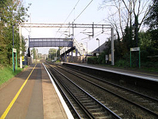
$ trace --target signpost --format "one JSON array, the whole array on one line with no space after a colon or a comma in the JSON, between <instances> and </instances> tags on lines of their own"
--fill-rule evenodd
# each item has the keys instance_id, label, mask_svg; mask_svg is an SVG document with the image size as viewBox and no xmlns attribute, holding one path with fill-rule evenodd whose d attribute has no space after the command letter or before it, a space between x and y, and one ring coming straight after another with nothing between
<instances>
[{"instance_id":1,"label":"signpost","mask_svg":"<svg viewBox=\"0 0 158 119\"><path fill-rule=\"evenodd\" d=\"M16 68L17 71L17 50L14 48L12 48L12 56L13 68L13 72L14 72ZM14 52L16 56L16 67L15 69L14 56Z\"/></svg>"},{"instance_id":2,"label":"signpost","mask_svg":"<svg viewBox=\"0 0 158 119\"><path fill-rule=\"evenodd\" d=\"M130 48L130 68L132 65L131 56L131 52L134 51L139 51L139 69L141 67L140 56L140 47L133 47L135 48Z\"/></svg>"}]
</instances>

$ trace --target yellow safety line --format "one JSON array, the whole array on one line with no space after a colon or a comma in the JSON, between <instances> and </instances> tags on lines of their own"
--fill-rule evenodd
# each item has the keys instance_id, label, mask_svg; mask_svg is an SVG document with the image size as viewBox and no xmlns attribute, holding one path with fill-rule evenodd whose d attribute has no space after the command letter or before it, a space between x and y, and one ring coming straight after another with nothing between
<instances>
[{"instance_id":1,"label":"yellow safety line","mask_svg":"<svg viewBox=\"0 0 158 119\"><path fill-rule=\"evenodd\" d=\"M16 100L20 94L21 92L28 80L35 68L37 64L36 64L27 78L17 93L7 108L4 112L0 119L5 119L5 118L12 107Z\"/></svg>"}]
</instances>

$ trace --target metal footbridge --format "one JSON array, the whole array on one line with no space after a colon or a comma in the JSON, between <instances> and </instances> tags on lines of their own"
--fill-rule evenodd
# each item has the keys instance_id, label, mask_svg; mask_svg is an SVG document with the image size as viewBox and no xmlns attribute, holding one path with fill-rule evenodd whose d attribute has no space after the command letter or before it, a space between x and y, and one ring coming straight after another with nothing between
<instances>
[{"instance_id":1,"label":"metal footbridge","mask_svg":"<svg viewBox=\"0 0 158 119\"><path fill-rule=\"evenodd\" d=\"M29 38L29 45L30 49L32 47L63 47L60 52L60 55L64 55L66 52L66 54L74 50L76 50L80 55L81 56L85 54L86 50L81 43L78 43L77 40L76 40L72 38Z\"/></svg>"},{"instance_id":2,"label":"metal footbridge","mask_svg":"<svg viewBox=\"0 0 158 119\"><path fill-rule=\"evenodd\" d=\"M83 47L82 43L78 43L76 39L72 39L74 38L74 34L75 29L79 28L90 29L91 29L90 35L88 35L94 37L94 29L102 29L102 31L103 33L105 29L111 29L111 38L112 42L111 46L112 46L111 50L112 64L114 63L113 58L114 60L114 50L113 46L114 46L113 40L114 36L113 29L110 24L93 24L95 23L90 24L86 24L70 23L66 24L58 23L23 23L19 25L19 31L20 39L22 39L21 34L22 28L60 28L58 29L64 28L68 28L72 30L72 36L73 38L29 38L29 48L34 47L63 47L60 51L61 58L62 56L67 57L67 54L71 52L71 54L73 54L73 50L76 50L76 57L79 54L81 56L85 55L87 53L87 49ZM20 57L20 67L22 67L22 57ZM20 54L22 53L20 50Z\"/></svg>"}]
</instances>

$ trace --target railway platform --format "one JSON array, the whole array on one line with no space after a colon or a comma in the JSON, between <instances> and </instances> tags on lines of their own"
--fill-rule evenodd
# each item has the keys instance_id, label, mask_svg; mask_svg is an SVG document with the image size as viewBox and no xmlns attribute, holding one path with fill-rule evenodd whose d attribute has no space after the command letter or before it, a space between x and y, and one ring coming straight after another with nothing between
<instances>
[{"instance_id":1,"label":"railway platform","mask_svg":"<svg viewBox=\"0 0 158 119\"><path fill-rule=\"evenodd\" d=\"M94 65L82 63L70 63L64 62L63 65L66 65L72 68L74 68L78 70L92 74L98 76L98 75L102 77L106 77L108 79L112 81L112 80L117 82L117 83L122 85L123 84L128 84L133 85L139 87L143 87L144 89L148 89L156 91L158 91L157 84L158 86L158 74L156 73L151 73L142 71L134 70L133 71L131 70L118 68L108 67L98 65Z\"/></svg>"},{"instance_id":2,"label":"railway platform","mask_svg":"<svg viewBox=\"0 0 158 119\"><path fill-rule=\"evenodd\" d=\"M60 95L56 88L51 84L54 83L50 79L49 75L43 64L39 63L38 64L34 64L30 66L25 69L19 74L11 79L10 80L10 81L4 84L0 87L0 119L10 119L8 118L16 119L20 118L21 119L61 119L66 119L71 117L66 108L62 99L59 95Z\"/></svg>"},{"instance_id":3,"label":"railway platform","mask_svg":"<svg viewBox=\"0 0 158 119\"><path fill-rule=\"evenodd\" d=\"M140 78L149 80L153 81L158 82L158 75L157 73L153 73L145 71L136 70L126 69L119 68L107 67L99 65L96 65L84 63L71 63L63 62L69 64L76 65L84 67L88 67L93 69L94 67L94 69L103 70L109 72L110 72L118 74L122 74L131 76Z\"/></svg>"}]
</instances>

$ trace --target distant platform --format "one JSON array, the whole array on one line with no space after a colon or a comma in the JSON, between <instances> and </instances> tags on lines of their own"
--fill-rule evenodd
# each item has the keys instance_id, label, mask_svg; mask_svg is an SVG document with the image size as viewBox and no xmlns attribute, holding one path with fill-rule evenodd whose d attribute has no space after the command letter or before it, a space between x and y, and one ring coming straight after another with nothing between
<instances>
[{"instance_id":1,"label":"distant platform","mask_svg":"<svg viewBox=\"0 0 158 119\"><path fill-rule=\"evenodd\" d=\"M101 66L97 65L93 65L85 63L81 64L83 63L69 63L65 62L62 64L68 64L72 65L77 66L88 68L89 68L102 71L113 73L127 76L138 78L146 80L155 81L153 82L158 82L158 75L150 73L141 72L137 71L126 70L124 69L114 68Z\"/></svg>"}]
</instances>

